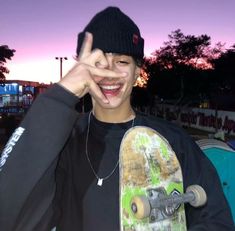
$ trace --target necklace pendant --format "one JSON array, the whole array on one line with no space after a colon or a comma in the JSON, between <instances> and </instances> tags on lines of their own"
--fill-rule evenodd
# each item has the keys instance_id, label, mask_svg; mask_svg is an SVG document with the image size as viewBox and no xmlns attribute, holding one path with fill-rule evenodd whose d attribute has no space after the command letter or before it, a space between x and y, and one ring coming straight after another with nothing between
<instances>
[{"instance_id":1,"label":"necklace pendant","mask_svg":"<svg viewBox=\"0 0 235 231\"><path fill-rule=\"evenodd\" d=\"M98 186L102 186L103 182L103 179L101 178L99 178L97 184Z\"/></svg>"}]
</instances>

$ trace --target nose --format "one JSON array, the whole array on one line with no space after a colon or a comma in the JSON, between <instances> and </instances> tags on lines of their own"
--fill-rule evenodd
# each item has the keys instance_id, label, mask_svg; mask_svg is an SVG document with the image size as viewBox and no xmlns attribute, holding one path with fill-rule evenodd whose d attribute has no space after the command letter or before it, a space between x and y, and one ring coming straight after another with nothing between
<instances>
[{"instance_id":1,"label":"nose","mask_svg":"<svg viewBox=\"0 0 235 231\"><path fill-rule=\"evenodd\" d=\"M106 53L105 55L107 62L107 69L112 70L114 70L115 66L114 65L114 58L112 53Z\"/></svg>"}]
</instances>

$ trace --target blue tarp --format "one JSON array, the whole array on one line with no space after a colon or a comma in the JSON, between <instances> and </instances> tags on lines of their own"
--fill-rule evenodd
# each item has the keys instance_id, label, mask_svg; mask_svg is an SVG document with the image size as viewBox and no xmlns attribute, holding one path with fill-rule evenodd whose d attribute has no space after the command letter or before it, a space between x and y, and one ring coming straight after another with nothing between
<instances>
[{"instance_id":1,"label":"blue tarp","mask_svg":"<svg viewBox=\"0 0 235 231\"><path fill-rule=\"evenodd\" d=\"M229 147L232 147L231 143L227 145L225 142L221 143L221 141L211 140L207 140L200 141L198 141L199 146L206 155L211 161L215 167L217 171L221 181L221 183L223 187L224 193L228 201L231 208L234 221L235 221L235 176L234 172L235 164L235 150ZM233 141L233 144L235 148L235 141Z\"/></svg>"}]
</instances>

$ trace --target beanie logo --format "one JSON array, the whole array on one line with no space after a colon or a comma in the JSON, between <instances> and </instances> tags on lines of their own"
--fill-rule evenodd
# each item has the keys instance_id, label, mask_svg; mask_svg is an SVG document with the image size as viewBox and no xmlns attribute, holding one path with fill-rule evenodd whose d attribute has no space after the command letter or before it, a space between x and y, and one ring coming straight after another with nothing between
<instances>
[{"instance_id":1,"label":"beanie logo","mask_svg":"<svg viewBox=\"0 0 235 231\"><path fill-rule=\"evenodd\" d=\"M139 37L137 34L133 34L133 43L136 45L138 45Z\"/></svg>"}]
</instances>

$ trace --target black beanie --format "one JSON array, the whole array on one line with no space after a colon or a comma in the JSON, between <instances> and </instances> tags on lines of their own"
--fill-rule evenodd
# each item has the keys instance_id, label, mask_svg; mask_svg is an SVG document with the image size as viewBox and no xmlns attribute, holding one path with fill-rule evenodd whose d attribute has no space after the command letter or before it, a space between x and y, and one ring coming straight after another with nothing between
<instances>
[{"instance_id":1,"label":"black beanie","mask_svg":"<svg viewBox=\"0 0 235 231\"><path fill-rule=\"evenodd\" d=\"M139 29L135 23L117 7L109 7L96 14L82 32L78 34L77 53L78 56L85 36L85 32L89 32L93 34L93 45L92 49L98 48L99 49L106 53L116 53L128 55L140 59L142 59L144 55L144 39L141 37Z\"/></svg>"}]
</instances>

